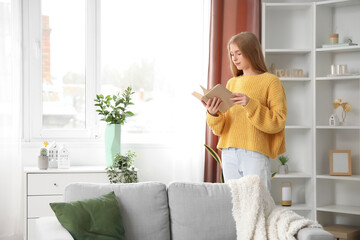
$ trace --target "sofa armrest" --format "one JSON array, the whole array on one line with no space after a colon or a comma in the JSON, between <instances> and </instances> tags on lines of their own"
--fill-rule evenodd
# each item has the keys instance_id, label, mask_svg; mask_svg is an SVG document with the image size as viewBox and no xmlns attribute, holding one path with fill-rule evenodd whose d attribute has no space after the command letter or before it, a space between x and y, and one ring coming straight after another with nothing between
<instances>
[{"instance_id":1,"label":"sofa armrest","mask_svg":"<svg viewBox=\"0 0 360 240\"><path fill-rule=\"evenodd\" d=\"M36 240L73 240L73 239L69 232L62 226L55 216L53 217L41 217L35 220L35 234Z\"/></svg>"},{"instance_id":2,"label":"sofa armrest","mask_svg":"<svg viewBox=\"0 0 360 240\"><path fill-rule=\"evenodd\" d=\"M330 233L322 229L318 228L303 228L298 232L297 237L298 240L333 240L335 239L333 235Z\"/></svg>"}]
</instances>

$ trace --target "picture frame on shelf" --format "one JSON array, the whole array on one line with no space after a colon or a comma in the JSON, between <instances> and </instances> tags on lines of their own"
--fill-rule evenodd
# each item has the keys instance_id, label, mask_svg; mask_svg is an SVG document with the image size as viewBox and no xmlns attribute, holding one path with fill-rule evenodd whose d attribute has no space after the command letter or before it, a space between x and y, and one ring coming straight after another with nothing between
<instances>
[{"instance_id":1,"label":"picture frame on shelf","mask_svg":"<svg viewBox=\"0 0 360 240\"><path fill-rule=\"evenodd\" d=\"M330 163L330 175L333 176L351 176L352 174L351 161L351 150L330 150L330 157L329 155Z\"/></svg>"}]
</instances>

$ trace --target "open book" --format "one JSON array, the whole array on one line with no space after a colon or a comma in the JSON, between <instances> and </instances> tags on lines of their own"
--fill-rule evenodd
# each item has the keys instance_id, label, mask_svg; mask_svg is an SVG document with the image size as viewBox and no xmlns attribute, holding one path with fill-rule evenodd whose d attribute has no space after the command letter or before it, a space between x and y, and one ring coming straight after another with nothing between
<instances>
[{"instance_id":1,"label":"open book","mask_svg":"<svg viewBox=\"0 0 360 240\"><path fill-rule=\"evenodd\" d=\"M211 98L216 97L221 99L222 103L219 110L221 113L225 113L228 109L234 105L233 101L230 100L231 96L232 93L222 85L218 84L212 88L208 90L203 87L204 86L199 86L201 87L203 91L203 95L197 92L193 92L192 95L193 95L200 100L206 103Z\"/></svg>"}]
</instances>

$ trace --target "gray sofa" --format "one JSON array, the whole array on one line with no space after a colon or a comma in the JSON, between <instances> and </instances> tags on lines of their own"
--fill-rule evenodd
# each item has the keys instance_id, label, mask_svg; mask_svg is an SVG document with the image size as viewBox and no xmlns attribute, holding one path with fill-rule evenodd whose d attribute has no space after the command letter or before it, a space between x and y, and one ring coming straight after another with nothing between
<instances>
[{"instance_id":1,"label":"gray sofa","mask_svg":"<svg viewBox=\"0 0 360 240\"><path fill-rule=\"evenodd\" d=\"M202 183L188 183L174 182L167 185L155 182L143 182L145 183L123 184L105 184L75 183L66 187L65 194L65 201L67 202L96 197L114 191L118 199L124 224L125 231L127 240L202 240L235 240L236 236L235 223L232 216L232 208L230 187L226 184ZM60 224L55 217L43 217L36 220L35 224L36 240L69 240L73 239L70 235ZM304 228L298 232L296 237L300 240L332 240L335 238L331 234L321 229L316 229Z\"/></svg>"}]
</instances>

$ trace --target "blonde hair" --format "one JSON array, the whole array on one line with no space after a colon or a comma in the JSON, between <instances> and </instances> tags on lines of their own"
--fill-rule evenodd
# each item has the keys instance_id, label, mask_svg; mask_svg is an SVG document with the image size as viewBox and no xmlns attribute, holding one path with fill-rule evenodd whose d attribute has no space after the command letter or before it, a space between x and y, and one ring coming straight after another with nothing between
<instances>
[{"instance_id":1,"label":"blonde hair","mask_svg":"<svg viewBox=\"0 0 360 240\"><path fill-rule=\"evenodd\" d=\"M237 69L236 65L233 63L230 52L230 45L235 43L240 50L242 54L250 63L253 69L256 71L263 73L268 71L264 58L259 40L257 38L253 33L249 32L241 32L230 39L228 43L228 53L230 61L230 67L234 77L238 76L243 75L243 71Z\"/></svg>"}]
</instances>

